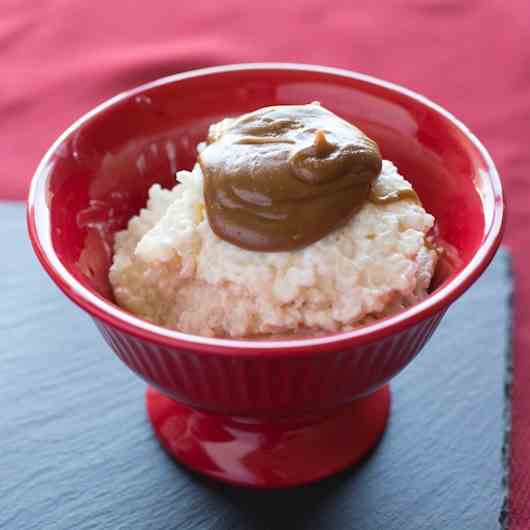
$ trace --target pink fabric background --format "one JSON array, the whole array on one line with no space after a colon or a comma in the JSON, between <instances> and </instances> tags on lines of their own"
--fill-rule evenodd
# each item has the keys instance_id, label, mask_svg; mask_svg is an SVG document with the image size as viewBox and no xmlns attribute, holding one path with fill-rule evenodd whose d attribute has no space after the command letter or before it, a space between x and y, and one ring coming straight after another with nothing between
<instances>
[{"instance_id":1,"label":"pink fabric background","mask_svg":"<svg viewBox=\"0 0 530 530\"><path fill-rule=\"evenodd\" d=\"M98 1L70 0L1 0L0 5L0 198L24 200L30 179L40 157L57 135L77 117L115 93L161 76L206 65L255 61L282 61L315 63L352 69L403 84L442 104L465 122L488 146L501 172L509 199L509 219L505 243L511 247L515 260L516 285L515 372L511 466L511 529L530 528L530 386L527 382L530 372L530 231L530 2L526 0L384 0L372 2L305 0L254 2L239 0L158 0L150 2L131 0Z\"/></svg>"}]
</instances>

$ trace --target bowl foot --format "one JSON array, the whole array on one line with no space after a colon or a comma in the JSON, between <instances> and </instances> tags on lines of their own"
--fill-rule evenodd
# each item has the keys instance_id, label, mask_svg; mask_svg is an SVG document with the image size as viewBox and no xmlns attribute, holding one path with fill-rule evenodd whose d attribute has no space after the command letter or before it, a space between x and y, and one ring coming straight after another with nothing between
<instances>
[{"instance_id":1,"label":"bowl foot","mask_svg":"<svg viewBox=\"0 0 530 530\"><path fill-rule=\"evenodd\" d=\"M151 387L147 389L146 399L148 414L154 430L162 445L176 460L188 467L207 476L236 485L267 488L279 488L304 484L322 479L358 462L376 445L386 426L390 407L390 391L387 385L371 394L359 399L324 416L316 418L287 418L276 420L232 417L202 412L180 404Z\"/></svg>"}]
</instances>

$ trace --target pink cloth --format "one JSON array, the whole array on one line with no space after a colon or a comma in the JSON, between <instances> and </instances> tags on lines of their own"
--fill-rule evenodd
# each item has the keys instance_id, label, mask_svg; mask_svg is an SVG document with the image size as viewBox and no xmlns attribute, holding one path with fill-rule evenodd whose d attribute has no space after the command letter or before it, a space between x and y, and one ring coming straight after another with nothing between
<instances>
[{"instance_id":1,"label":"pink cloth","mask_svg":"<svg viewBox=\"0 0 530 530\"><path fill-rule=\"evenodd\" d=\"M510 217L505 241L513 250L517 283L515 345L515 373L511 467L511 529L530 528L530 386L527 382L530 365L530 275L526 272L530 256L530 147L530 2L526 0L408 0L363 2L308 0L253 2L238 0L222 0L137 2L130 0L88 2L81 0L2 0L0 7L0 155L0 198L24 199L32 173L43 152L66 126L94 105L123 90L164 75L203 66L235 62L278 61L315 63L352 69L403 84L439 102L463 120L486 143L498 165L508 193Z\"/></svg>"}]
</instances>

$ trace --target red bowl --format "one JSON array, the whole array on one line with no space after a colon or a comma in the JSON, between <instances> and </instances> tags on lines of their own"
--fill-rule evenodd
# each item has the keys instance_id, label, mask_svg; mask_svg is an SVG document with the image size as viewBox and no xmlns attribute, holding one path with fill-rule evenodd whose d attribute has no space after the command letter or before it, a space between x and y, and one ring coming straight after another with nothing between
<instances>
[{"instance_id":1,"label":"red bowl","mask_svg":"<svg viewBox=\"0 0 530 530\"><path fill-rule=\"evenodd\" d=\"M265 487L289 486L319 479L359 460L379 440L390 410L387 382L411 361L429 339L448 307L481 275L496 251L502 236L504 205L500 179L488 152L467 128L444 109L407 89L357 73L316 66L280 64L252 64L209 68L171 76L123 93L92 110L63 133L46 154L33 177L28 203L28 224L33 247L45 269L65 294L90 314L109 345L130 368L148 382L147 407L154 429L165 448L187 466L219 479L238 484ZM263 341L205 338L164 329L129 314L114 303L107 276L114 232L124 228L129 218L145 204L148 188L155 182L171 187L176 169L190 169L195 159L195 145L205 137L209 123L267 105L308 103L315 100L364 129L413 184L428 211L436 217L438 236L448 249L428 298L406 311L355 330L321 337Z\"/></svg>"}]
</instances>

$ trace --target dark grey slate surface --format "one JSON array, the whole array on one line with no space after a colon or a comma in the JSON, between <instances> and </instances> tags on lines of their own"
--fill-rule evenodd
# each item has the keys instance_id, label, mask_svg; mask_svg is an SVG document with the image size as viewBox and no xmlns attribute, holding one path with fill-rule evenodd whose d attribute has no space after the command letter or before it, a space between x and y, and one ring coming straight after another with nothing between
<instances>
[{"instance_id":1,"label":"dark grey slate surface","mask_svg":"<svg viewBox=\"0 0 530 530\"><path fill-rule=\"evenodd\" d=\"M172 462L160 448L147 423L143 401L144 384L127 370L106 347L90 320L60 294L40 269L27 241L22 206L4 204L0 206L0 237L3 249L0 264L0 334L0 528L8 530L47 529L184 529L319 529L406 530L424 529L487 530L497 528L503 498L501 449L503 440L503 385L509 334L511 280L507 253L500 253L484 277L452 308L425 351L393 383L393 414L382 443L366 462L357 469L309 487L277 492L248 491L219 485L188 472Z\"/></svg>"}]
</instances>

